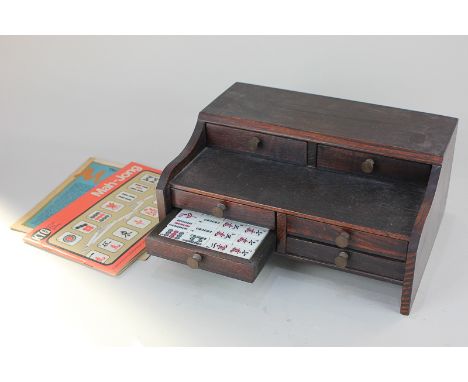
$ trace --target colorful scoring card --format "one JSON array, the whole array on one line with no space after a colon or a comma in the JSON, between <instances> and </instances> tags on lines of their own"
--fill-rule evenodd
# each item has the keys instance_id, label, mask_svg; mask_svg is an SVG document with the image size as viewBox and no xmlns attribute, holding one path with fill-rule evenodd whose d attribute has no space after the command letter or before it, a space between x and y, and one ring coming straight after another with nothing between
<instances>
[{"instance_id":1,"label":"colorful scoring card","mask_svg":"<svg viewBox=\"0 0 468 382\"><path fill-rule=\"evenodd\" d=\"M119 273L135 259L145 246L144 237L159 222L155 194L155 190L159 177L160 171L135 163L131 163L107 179L37 227L24 238L26 242L62 256L90 266L115 276Z\"/></svg>"},{"instance_id":2,"label":"colorful scoring card","mask_svg":"<svg viewBox=\"0 0 468 382\"><path fill-rule=\"evenodd\" d=\"M76 171L50 193L33 208L10 227L15 230L27 233L85 193L97 185L108 177L116 173L123 166L121 165L100 160L93 158L89 158L86 162L81 165Z\"/></svg>"},{"instance_id":3,"label":"colorful scoring card","mask_svg":"<svg viewBox=\"0 0 468 382\"><path fill-rule=\"evenodd\" d=\"M247 259L251 258L269 232L267 228L252 225L224 218L219 218L209 215L189 210L184 209L177 214L160 233L160 236L184 242L230 255Z\"/></svg>"}]
</instances>

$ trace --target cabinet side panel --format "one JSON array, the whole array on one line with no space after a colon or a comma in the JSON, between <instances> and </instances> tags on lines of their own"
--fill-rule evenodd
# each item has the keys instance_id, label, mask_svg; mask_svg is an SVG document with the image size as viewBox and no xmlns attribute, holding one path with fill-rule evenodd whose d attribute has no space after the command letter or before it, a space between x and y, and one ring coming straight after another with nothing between
<instances>
[{"instance_id":1,"label":"cabinet side panel","mask_svg":"<svg viewBox=\"0 0 468 382\"><path fill-rule=\"evenodd\" d=\"M206 145L206 138L205 123L202 121L197 121L197 123L193 133L188 143L181 153L171 162L166 166L162 173L156 189L156 197L158 205L159 220L164 219L166 215L172 208L169 182L176 174L182 170L184 166L190 162Z\"/></svg>"},{"instance_id":2,"label":"cabinet side panel","mask_svg":"<svg viewBox=\"0 0 468 382\"><path fill-rule=\"evenodd\" d=\"M409 243L401 301L400 314L409 315L412 304L414 300L433 246L443 215L446 203L450 178L456 136L455 131L445 154L442 166L433 166L428 183L426 194L415 224Z\"/></svg>"}]
</instances>

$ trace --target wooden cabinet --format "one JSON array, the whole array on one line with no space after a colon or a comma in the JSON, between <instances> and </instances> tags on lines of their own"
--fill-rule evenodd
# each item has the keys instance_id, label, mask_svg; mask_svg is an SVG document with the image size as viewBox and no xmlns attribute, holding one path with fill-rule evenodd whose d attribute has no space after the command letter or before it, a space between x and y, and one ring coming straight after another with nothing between
<instances>
[{"instance_id":1,"label":"wooden cabinet","mask_svg":"<svg viewBox=\"0 0 468 382\"><path fill-rule=\"evenodd\" d=\"M402 285L401 313L408 315L435 239L445 205L455 142L457 119L448 117L246 84L236 83L204 109L199 115L195 130L185 149L163 172L157 188L158 207L161 223L147 238L147 247L151 254L223 275L252 282L272 253L308 263L321 265ZM171 217L180 207L261 226L272 230L251 260L240 259L171 240L158 235Z\"/></svg>"}]
</instances>

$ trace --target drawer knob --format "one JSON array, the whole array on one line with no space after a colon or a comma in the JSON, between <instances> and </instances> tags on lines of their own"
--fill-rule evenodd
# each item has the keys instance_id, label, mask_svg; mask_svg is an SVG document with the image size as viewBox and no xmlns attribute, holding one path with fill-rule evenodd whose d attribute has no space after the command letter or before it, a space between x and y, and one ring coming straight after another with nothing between
<instances>
[{"instance_id":1,"label":"drawer knob","mask_svg":"<svg viewBox=\"0 0 468 382\"><path fill-rule=\"evenodd\" d=\"M202 260L202 256L199 254L195 253L194 255L190 257L190 256L188 257L186 262L189 267L193 269L197 269L199 268L199 264Z\"/></svg>"},{"instance_id":2,"label":"drawer knob","mask_svg":"<svg viewBox=\"0 0 468 382\"><path fill-rule=\"evenodd\" d=\"M336 237L335 242L338 247L342 248L346 248L349 244L350 234L344 231L343 231Z\"/></svg>"},{"instance_id":3,"label":"drawer knob","mask_svg":"<svg viewBox=\"0 0 468 382\"><path fill-rule=\"evenodd\" d=\"M346 268L348 262L349 256L347 252L341 251L335 259L335 265L338 267L342 268Z\"/></svg>"},{"instance_id":4,"label":"drawer knob","mask_svg":"<svg viewBox=\"0 0 468 382\"><path fill-rule=\"evenodd\" d=\"M374 168L374 160L369 158L362 162L361 166L361 170L365 173L369 174L373 172Z\"/></svg>"},{"instance_id":5,"label":"drawer knob","mask_svg":"<svg viewBox=\"0 0 468 382\"><path fill-rule=\"evenodd\" d=\"M212 209L212 215L219 218L223 218L224 216L224 211L228 208L222 203L218 203L217 206Z\"/></svg>"},{"instance_id":6,"label":"drawer knob","mask_svg":"<svg viewBox=\"0 0 468 382\"><path fill-rule=\"evenodd\" d=\"M249 149L252 151L254 151L260 146L261 142L261 141L258 137L254 136L255 137L250 138L248 142Z\"/></svg>"}]
</instances>

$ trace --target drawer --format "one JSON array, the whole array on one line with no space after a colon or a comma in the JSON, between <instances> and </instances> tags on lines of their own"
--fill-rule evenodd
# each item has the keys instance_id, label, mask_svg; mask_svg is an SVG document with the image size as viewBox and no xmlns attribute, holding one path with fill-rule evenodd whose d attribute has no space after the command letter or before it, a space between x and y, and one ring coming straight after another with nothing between
<instances>
[{"instance_id":1,"label":"drawer","mask_svg":"<svg viewBox=\"0 0 468 382\"><path fill-rule=\"evenodd\" d=\"M350 248L372 253L404 261L406 258L408 242L383 236L375 235L365 232L340 228L342 227L316 221L300 218L293 216L287 216L287 234L330 244L338 246L342 248Z\"/></svg>"},{"instance_id":2,"label":"drawer","mask_svg":"<svg viewBox=\"0 0 468 382\"><path fill-rule=\"evenodd\" d=\"M270 231L251 258L246 259L226 254L168 238L158 235L175 216L180 211L174 208L161 223L160 222L146 238L146 249L152 255L170 260L187 265L191 268L204 270L248 282L253 282L263 267L266 261L274 250L275 246L275 235L274 231Z\"/></svg>"},{"instance_id":3,"label":"drawer","mask_svg":"<svg viewBox=\"0 0 468 382\"><path fill-rule=\"evenodd\" d=\"M405 263L401 261L388 259L382 257L365 254L357 251L350 250L346 250L311 241L288 237L286 241L286 249L287 253L316 261L317 262L340 269L358 272L363 272L370 275L387 278L401 282L404 276Z\"/></svg>"},{"instance_id":4,"label":"drawer","mask_svg":"<svg viewBox=\"0 0 468 382\"><path fill-rule=\"evenodd\" d=\"M250 153L280 161L288 162L300 165L307 165L307 150L308 152L307 142L299 140L282 137L239 129L210 124L206 124L207 141L207 145L237 151Z\"/></svg>"},{"instance_id":5,"label":"drawer","mask_svg":"<svg viewBox=\"0 0 468 382\"><path fill-rule=\"evenodd\" d=\"M219 217L224 217L245 222L271 229L276 229L275 220L275 212L259 208L222 200L222 199L215 198L197 194L173 188L171 189L172 197L172 206L183 209L190 209Z\"/></svg>"},{"instance_id":6,"label":"drawer","mask_svg":"<svg viewBox=\"0 0 468 382\"><path fill-rule=\"evenodd\" d=\"M371 176L384 177L404 180L419 183L423 183L427 182L431 169L430 165L387 157L356 151L319 144L317 150L317 167L334 170Z\"/></svg>"}]
</instances>

